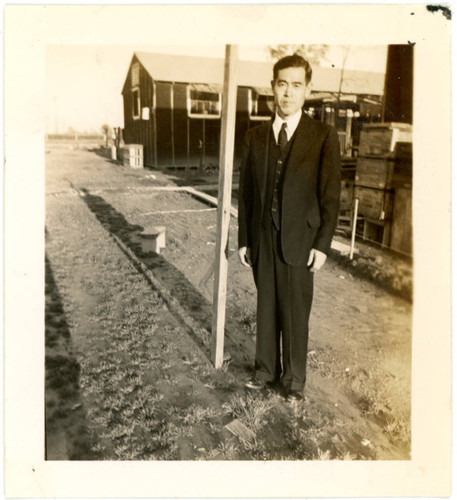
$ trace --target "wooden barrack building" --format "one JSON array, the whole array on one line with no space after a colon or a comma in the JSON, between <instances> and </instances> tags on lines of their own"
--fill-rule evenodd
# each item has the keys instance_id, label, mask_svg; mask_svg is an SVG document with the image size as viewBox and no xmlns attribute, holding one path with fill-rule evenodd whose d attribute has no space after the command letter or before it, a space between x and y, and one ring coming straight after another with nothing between
<instances>
[{"instance_id":1,"label":"wooden barrack building","mask_svg":"<svg viewBox=\"0 0 457 500\"><path fill-rule=\"evenodd\" d=\"M223 59L134 52L122 91L124 110L124 141L128 144L142 144L144 165L155 168L218 167L221 120L222 87L224 64ZM246 131L261 121L270 119L273 109L273 94L270 86L273 63L239 61L236 123L235 132L235 167L239 164L241 144ZM380 98L383 92L384 74L346 70L341 95L372 96ZM336 69L316 67L313 71L313 94L325 92L335 95L339 90L341 71ZM340 129L340 136L348 132L347 123L336 120L334 124ZM313 117L327 121L332 119L330 114Z\"/></svg>"}]
</instances>

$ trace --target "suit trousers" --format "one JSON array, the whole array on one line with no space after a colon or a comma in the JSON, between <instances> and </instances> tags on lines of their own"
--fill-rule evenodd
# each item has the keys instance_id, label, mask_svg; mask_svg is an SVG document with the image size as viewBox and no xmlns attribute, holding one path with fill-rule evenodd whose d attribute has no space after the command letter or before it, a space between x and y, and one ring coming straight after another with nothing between
<instances>
[{"instance_id":1,"label":"suit trousers","mask_svg":"<svg viewBox=\"0 0 457 500\"><path fill-rule=\"evenodd\" d=\"M257 378L270 382L281 380L282 385L287 389L296 390L303 390L306 379L306 369L309 329L309 319L313 296L313 273L304 266L291 266L285 263L281 253L280 234L271 221L262 226L257 257L253 265L253 273L258 295L257 308L257 328L255 369Z\"/></svg>"}]
</instances>

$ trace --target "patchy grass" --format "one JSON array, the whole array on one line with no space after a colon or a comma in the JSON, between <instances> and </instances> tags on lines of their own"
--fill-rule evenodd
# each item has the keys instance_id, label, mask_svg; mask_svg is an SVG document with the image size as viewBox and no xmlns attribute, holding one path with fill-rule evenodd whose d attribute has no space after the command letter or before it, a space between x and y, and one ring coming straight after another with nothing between
<instances>
[{"instance_id":1,"label":"patchy grass","mask_svg":"<svg viewBox=\"0 0 457 500\"><path fill-rule=\"evenodd\" d=\"M97 451L90 451L91 434L84 420L84 412L81 402L79 386L81 367L72 350L69 328L59 292L57 288L50 262L46 257L45 266L45 316L46 320L45 331L45 421L46 429L45 456L49 459L57 460L70 458L76 460L86 457L88 459L96 459L100 457ZM56 436L63 436L59 440Z\"/></svg>"},{"instance_id":2,"label":"patchy grass","mask_svg":"<svg viewBox=\"0 0 457 500\"><path fill-rule=\"evenodd\" d=\"M268 421L268 412L274 407L271 398L266 399L257 397L248 393L246 394L233 396L228 402L222 405L226 412L234 418L237 418L255 433L258 433Z\"/></svg>"},{"instance_id":3,"label":"patchy grass","mask_svg":"<svg viewBox=\"0 0 457 500\"><path fill-rule=\"evenodd\" d=\"M386 418L386 423L383 429L384 431L391 441L391 442L399 444L407 448L409 447L411 440L411 421L409 416L404 415L400 415L400 417L390 416Z\"/></svg>"},{"instance_id":4,"label":"patchy grass","mask_svg":"<svg viewBox=\"0 0 457 500\"><path fill-rule=\"evenodd\" d=\"M247 334L255 336L256 332L256 311L245 306L241 308L240 315L240 322Z\"/></svg>"},{"instance_id":5,"label":"patchy grass","mask_svg":"<svg viewBox=\"0 0 457 500\"><path fill-rule=\"evenodd\" d=\"M176 323L155 292L143 290L147 286L122 258L113 258L113 244L97 224L91 239L97 243L99 261L80 259L79 269L71 278L79 277L84 289L83 301L80 294L74 297L69 292L66 297L73 321L71 329L84 347L84 356L80 357L77 370L66 369L66 377L56 377L69 392L81 389L85 395L86 419L93 438L89 454L112 460L240 459L343 460L374 458L376 452L357 449L353 441L345 440L343 424L327 412L301 404L285 404L280 395L273 391L262 394L247 392L231 371L232 357L227 357L221 370L215 371ZM362 378L352 377L352 386L362 413L375 416L381 410L377 406L379 397ZM330 353L317 348L308 354L309 369L323 377L330 377L333 360ZM231 419L237 419L255 434L254 440L244 440L230 434L223 426ZM391 438L397 438L404 433L404 425L393 421L385 424L384 432ZM255 332L255 314L246 310L240 321L247 334ZM59 375L58 359L48 365L49 371ZM63 308L55 306L49 313L62 316ZM78 317L86 318L82 324L73 320ZM63 288L71 290L71 281ZM88 271L98 267L94 275ZM160 320L151 322L151 315Z\"/></svg>"},{"instance_id":6,"label":"patchy grass","mask_svg":"<svg viewBox=\"0 0 457 500\"><path fill-rule=\"evenodd\" d=\"M57 453L59 435L67 435L66 450L61 459L148 460L354 460L385 458L384 449L409 448L410 439L408 412L404 412L390 399L391 388L380 384L385 375L367 362L346 371L342 361L322 343L312 347L308 355L310 390L304 403L287 403L273 390L254 392L245 389L243 383L251 371L242 355L242 338L255 336L255 309L253 299L240 287L236 298L240 308L232 321L239 335L232 340L222 369L216 371L186 330L169 311L157 293L113 242L108 231L132 231L137 222L131 214L152 212L157 201L166 206L168 194L154 199L147 193L138 198L118 192L119 213L100 197L97 201L100 213L91 212L89 205L77 197L55 197L48 199L46 248L55 276L46 280L46 358L47 379L46 394L48 449ZM176 248L183 252L198 245L207 248L189 228L188 219L181 218L179 227L167 219ZM225 426L236 418L255 434L253 439L244 439L231 434ZM186 294L192 285L189 280L180 290L181 281L169 292ZM194 264L200 256L191 252L193 258L179 264L182 271ZM349 403L332 406L336 396L348 396ZM173 195L173 203L185 204L185 197ZM201 295L195 295L195 308L200 307ZM403 451L397 458L405 458L408 453ZM198 275L193 283L200 283L202 276ZM160 263L167 269L165 256ZM116 169L114 175L125 180Z\"/></svg>"},{"instance_id":7,"label":"patchy grass","mask_svg":"<svg viewBox=\"0 0 457 500\"><path fill-rule=\"evenodd\" d=\"M385 374L378 371L375 366L367 370L361 368L353 370L347 378L349 387L348 392L356 403L362 413L382 427L384 432L391 442L396 444L402 447L409 448L411 441L411 432L410 417L401 409L395 406L395 400L389 396L390 391L385 381Z\"/></svg>"},{"instance_id":8,"label":"patchy grass","mask_svg":"<svg viewBox=\"0 0 457 500\"><path fill-rule=\"evenodd\" d=\"M352 273L368 279L377 284L381 284L383 288L388 290L412 302L413 294L413 266L412 257L400 254L388 249L381 249L373 244L357 239L356 246L359 252L355 254L352 261L332 250L330 254L334 260L336 260L342 268L350 269ZM349 245L350 240L350 236L344 236L338 233L334 238Z\"/></svg>"}]
</instances>

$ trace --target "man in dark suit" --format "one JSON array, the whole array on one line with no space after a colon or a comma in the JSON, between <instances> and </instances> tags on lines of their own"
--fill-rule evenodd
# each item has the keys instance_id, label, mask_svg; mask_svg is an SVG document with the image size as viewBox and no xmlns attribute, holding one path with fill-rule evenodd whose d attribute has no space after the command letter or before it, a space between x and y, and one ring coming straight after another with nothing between
<instances>
[{"instance_id":1,"label":"man in dark suit","mask_svg":"<svg viewBox=\"0 0 457 500\"><path fill-rule=\"evenodd\" d=\"M313 295L313 273L321 268L325 261L337 222L340 188L340 158L338 137L335 128L308 117L302 109L309 90L312 73L309 63L298 54L280 59L274 66L272 85L276 110L273 119L249 130L246 136L240 176L239 225L239 255L242 265L252 267L258 294L255 376L245 385L252 389L259 389L280 381L289 400L302 400L306 377L306 364L308 341L308 325Z\"/></svg>"}]
</instances>

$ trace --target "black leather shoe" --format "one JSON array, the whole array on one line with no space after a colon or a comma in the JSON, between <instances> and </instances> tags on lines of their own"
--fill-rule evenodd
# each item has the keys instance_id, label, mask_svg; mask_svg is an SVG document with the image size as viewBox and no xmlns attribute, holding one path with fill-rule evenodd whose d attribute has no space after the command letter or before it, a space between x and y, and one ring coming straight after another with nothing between
<instances>
[{"instance_id":1,"label":"black leather shoe","mask_svg":"<svg viewBox=\"0 0 457 500\"><path fill-rule=\"evenodd\" d=\"M288 390L287 393L287 401L294 402L302 401L304 400L304 396L303 391L299 390Z\"/></svg>"}]
</instances>

